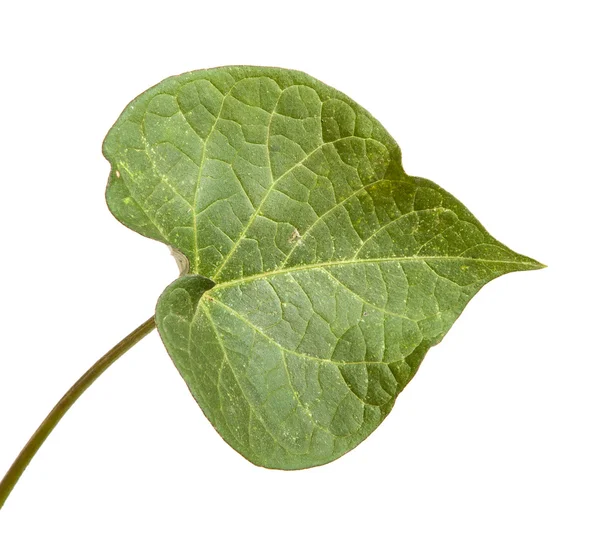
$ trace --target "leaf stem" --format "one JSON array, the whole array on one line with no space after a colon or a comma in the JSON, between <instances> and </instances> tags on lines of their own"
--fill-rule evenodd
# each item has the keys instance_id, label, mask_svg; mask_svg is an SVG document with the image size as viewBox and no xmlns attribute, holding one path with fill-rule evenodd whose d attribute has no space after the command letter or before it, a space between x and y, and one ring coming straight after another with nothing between
<instances>
[{"instance_id":1,"label":"leaf stem","mask_svg":"<svg viewBox=\"0 0 600 560\"><path fill-rule=\"evenodd\" d=\"M94 381L113 363L156 327L154 315L128 335L102 357L71 387L54 407L24 447L0 483L0 510L14 487L33 457L49 435L67 411Z\"/></svg>"}]
</instances>

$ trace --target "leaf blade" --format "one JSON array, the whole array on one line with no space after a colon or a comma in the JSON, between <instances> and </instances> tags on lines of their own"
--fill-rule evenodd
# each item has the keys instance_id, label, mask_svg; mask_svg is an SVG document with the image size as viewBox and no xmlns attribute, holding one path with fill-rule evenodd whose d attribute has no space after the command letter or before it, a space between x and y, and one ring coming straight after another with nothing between
<instances>
[{"instance_id":1,"label":"leaf blade","mask_svg":"<svg viewBox=\"0 0 600 560\"><path fill-rule=\"evenodd\" d=\"M329 462L356 446L379 425L431 346L439 342L476 292L490 280L508 272L543 267L496 241L460 202L432 182L404 174L398 145L371 115L346 96L304 74L279 68L227 67L171 77L140 96L125 110L105 140L104 153L113 166L106 195L114 216L134 230L173 246L190 260L190 273L167 287L157 304L157 321L162 340L197 401L222 438L257 465L287 469L305 468Z\"/></svg>"}]
</instances>

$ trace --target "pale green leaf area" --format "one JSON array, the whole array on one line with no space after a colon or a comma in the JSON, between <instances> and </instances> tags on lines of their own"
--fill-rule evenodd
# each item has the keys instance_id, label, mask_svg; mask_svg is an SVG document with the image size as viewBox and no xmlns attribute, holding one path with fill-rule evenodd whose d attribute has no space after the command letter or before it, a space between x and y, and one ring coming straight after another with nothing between
<instances>
[{"instance_id":1,"label":"pale green leaf area","mask_svg":"<svg viewBox=\"0 0 600 560\"><path fill-rule=\"evenodd\" d=\"M341 93L300 72L282 69L239 66L197 71L169 78L142 94L127 107L105 139L104 152L112 167L106 197L112 213L129 228L176 248L189 259L189 272L171 284L158 300L156 320L161 337L195 399L224 440L256 465L282 469L299 469L331 462L363 441L389 413L397 397L415 373L428 349L439 342L476 292L490 280L508 272L541 268L538 262L513 252L493 238L460 202L432 182L404 174L397 144L369 113Z\"/></svg>"}]
</instances>

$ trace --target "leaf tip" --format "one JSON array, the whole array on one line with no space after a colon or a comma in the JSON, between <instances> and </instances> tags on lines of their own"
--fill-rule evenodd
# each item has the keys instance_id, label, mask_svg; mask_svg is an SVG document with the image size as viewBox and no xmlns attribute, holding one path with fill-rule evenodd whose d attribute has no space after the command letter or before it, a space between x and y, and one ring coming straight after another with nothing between
<instances>
[{"instance_id":1,"label":"leaf tip","mask_svg":"<svg viewBox=\"0 0 600 560\"><path fill-rule=\"evenodd\" d=\"M528 257L527 256L524 260L523 264L524 266L524 270L537 270L547 268L547 265L535 260Z\"/></svg>"}]
</instances>

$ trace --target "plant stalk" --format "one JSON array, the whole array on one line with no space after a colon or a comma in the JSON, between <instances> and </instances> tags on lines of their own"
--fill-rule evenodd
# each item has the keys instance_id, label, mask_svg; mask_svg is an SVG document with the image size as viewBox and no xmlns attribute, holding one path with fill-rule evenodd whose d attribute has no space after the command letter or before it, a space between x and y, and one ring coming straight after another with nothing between
<instances>
[{"instance_id":1,"label":"plant stalk","mask_svg":"<svg viewBox=\"0 0 600 560\"><path fill-rule=\"evenodd\" d=\"M67 411L94 381L113 363L155 328L155 320L153 316L128 335L101 358L71 387L54 407L21 451L0 483L0 510L31 460L49 435Z\"/></svg>"}]
</instances>

